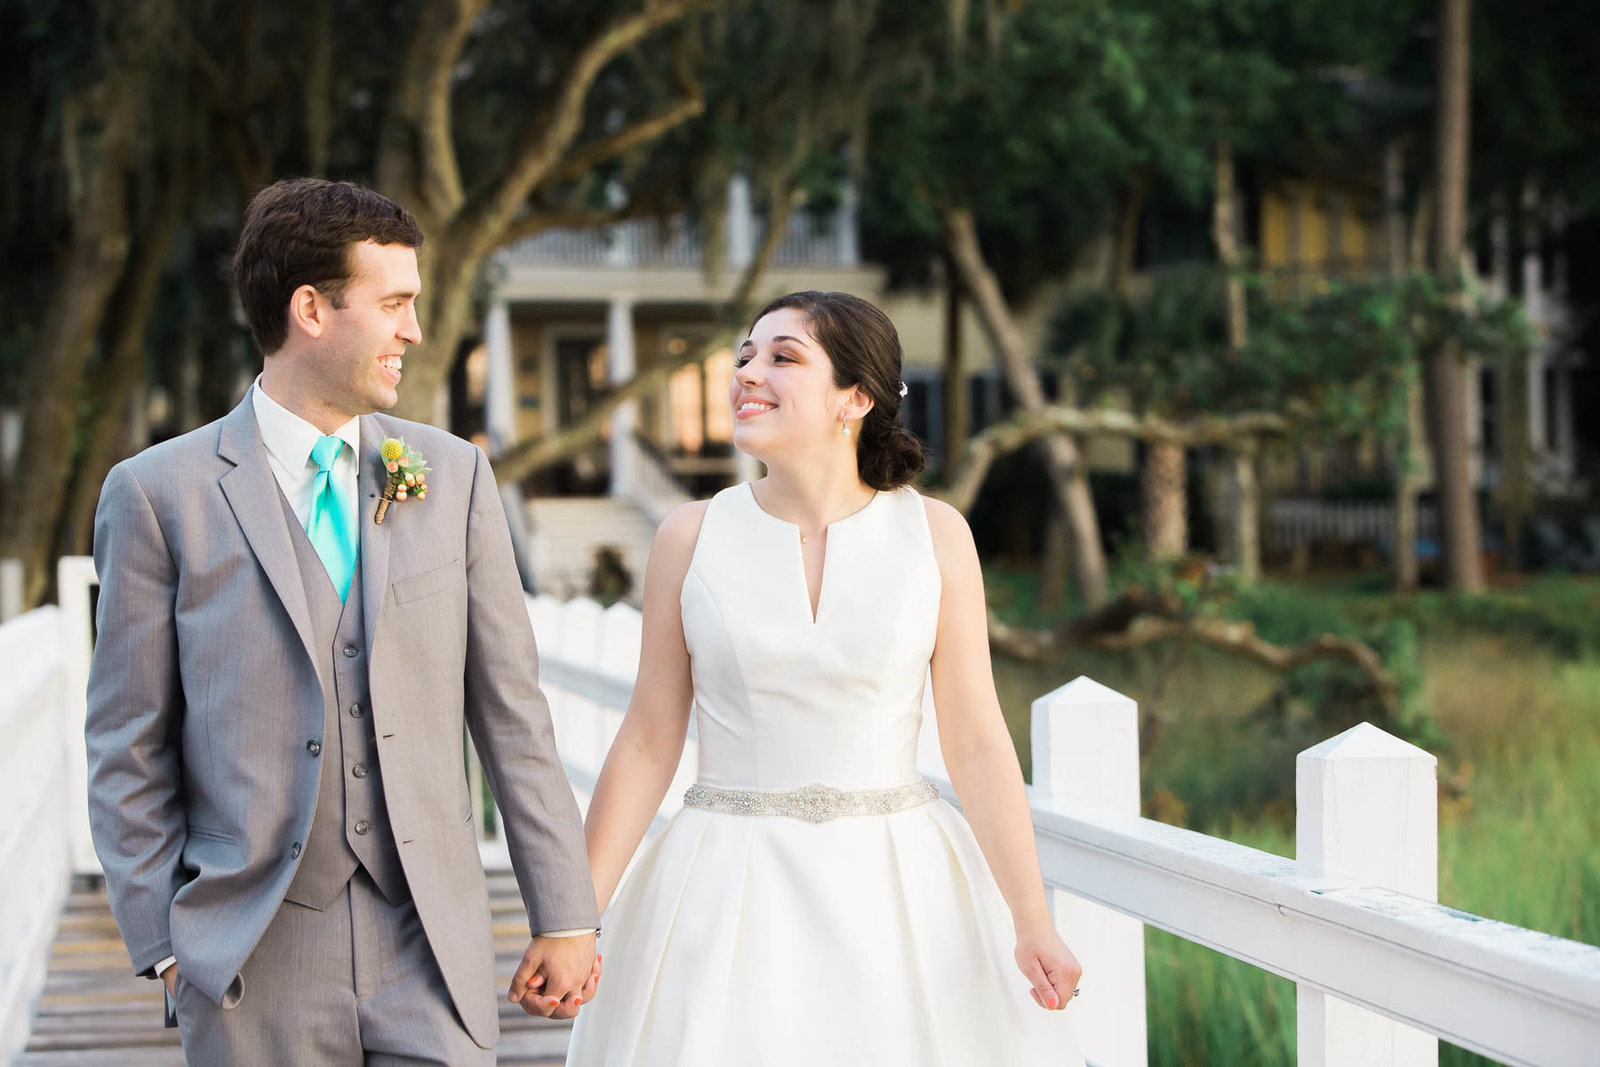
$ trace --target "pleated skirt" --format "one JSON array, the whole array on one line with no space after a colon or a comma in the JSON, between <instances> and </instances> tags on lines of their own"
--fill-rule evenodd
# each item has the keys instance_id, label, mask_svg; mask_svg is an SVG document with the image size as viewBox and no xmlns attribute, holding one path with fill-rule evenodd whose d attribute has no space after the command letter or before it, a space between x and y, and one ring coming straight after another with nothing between
<instances>
[{"instance_id":1,"label":"pleated skirt","mask_svg":"<svg viewBox=\"0 0 1600 1067\"><path fill-rule=\"evenodd\" d=\"M951 806L938 799L891 815L841 818L818 824L782 817L750 817L685 808L646 846L608 908L601 939L603 978L595 999L582 1008L571 1039L568 1067L846 1067L853 1064L916 1067L1082 1067L1071 1024L1073 1011L1045 1012L1029 996L1029 983L1015 964L1011 917L968 825Z\"/></svg>"}]
</instances>

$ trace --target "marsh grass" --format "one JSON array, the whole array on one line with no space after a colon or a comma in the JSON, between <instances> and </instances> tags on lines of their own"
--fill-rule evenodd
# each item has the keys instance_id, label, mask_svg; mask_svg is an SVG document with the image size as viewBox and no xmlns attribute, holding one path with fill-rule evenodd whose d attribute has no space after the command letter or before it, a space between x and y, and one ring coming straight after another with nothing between
<instances>
[{"instance_id":1,"label":"marsh grass","mask_svg":"<svg viewBox=\"0 0 1600 1067\"><path fill-rule=\"evenodd\" d=\"M1489 604L1458 612L1445 597L1397 606L1365 588L1299 588L1319 613L1336 608L1367 619L1400 615L1417 623L1426 702L1445 739L1435 750L1440 762L1439 900L1462 910L1591 944L1600 944L1600 658L1586 642L1569 638L1596 624L1564 615L1590 609L1594 588L1547 581L1522 590L1507 610ZM1292 791L1295 753L1322 740L1314 722L1273 720L1251 714L1276 684L1271 673L1201 649L1186 654L1162 692L1161 735L1144 763L1145 814L1289 857L1294 855ZM1150 1060L1155 1065L1291 1065L1295 1059L1295 991L1292 983L1157 930L1146 933ZM1003 707L1027 769L1029 708L1033 699L1083 673L1149 706L1167 657L1156 647L1127 655L1076 654L1050 666L1023 666L997 659L995 676ZM1492 1062L1444 1044L1440 1064L1453 1067ZM1537 626L1491 625L1495 620L1540 620Z\"/></svg>"}]
</instances>

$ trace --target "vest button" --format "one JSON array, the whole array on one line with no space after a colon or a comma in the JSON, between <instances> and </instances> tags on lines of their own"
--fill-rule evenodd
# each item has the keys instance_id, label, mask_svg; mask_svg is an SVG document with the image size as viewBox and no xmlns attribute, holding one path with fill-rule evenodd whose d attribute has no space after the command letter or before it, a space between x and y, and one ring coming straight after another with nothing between
<instances>
[{"instance_id":1,"label":"vest button","mask_svg":"<svg viewBox=\"0 0 1600 1067\"><path fill-rule=\"evenodd\" d=\"M357 763L352 769L352 773L355 778L361 779L367 777L367 769L364 764Z\"/></svg>"},{"instance_id":2,"label":"vest button","mask_svg":"<svg viewBox=\"0 0 1600 1067\"><path fill-rule=\"evenodd\" d=\"M319 756L322 747L318 741L314 740L309 740L306 745L307 752L313 757Z\"/></svg>"},{"instance_id":3,"label":"vest button","mask_svg":"<svg viewBox=\"0 0 1600 1067\"><path fill-rule=\"evenodd\" d=\"M359 648L353 645L346 645L343 649L343 655L348 658L353 658L359 655Z\"/></svg>"},{"instance_id":4,"label":"vest button","mask_svg":"<svg viewBox=\"0 0 1600 1067\"><path fill-rule=\"evenodd\" d=\"M349 709L350 716L354 718L361 718L365 713L363 707L358 703L351 705Z\"/></svg>"},{"instance_id":5,"label":"vest button","mask_svg":"<svg viewBox=\"0 0 1600 1067\"><path fill-rule=\"evenodd\" d=\"M300 842L294 842L291 847L290 854L292 859L298 858L302 850L302 846Z\"/></svg>"},{"instance_id":6,"label":"vest button","mask_svg":"<svg viewBox=\"0 0 1600 1067\"><path fill-rule=\"evenodd\" d=\"M355 832L359 835L365 835L370 831L370 826L368 822L364 820L360 820L355 823L354 828Z\"/></svg>"}]
</instances>

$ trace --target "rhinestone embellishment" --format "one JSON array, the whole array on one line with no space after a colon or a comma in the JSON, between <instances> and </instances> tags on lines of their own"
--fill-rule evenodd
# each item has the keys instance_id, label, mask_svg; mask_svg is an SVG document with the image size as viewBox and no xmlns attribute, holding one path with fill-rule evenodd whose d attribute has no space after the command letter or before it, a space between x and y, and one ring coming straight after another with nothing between
<instances>
[{"instance_id":1,"label":"rhinestone embellishment","mask_svg":"<svg viewBox=\"0 0 1600 1067\"><path fill-rule=\"evenodd\" d=\"M720 813L751 816L783 816L819 823L846 816L886 815L920 805L937 798L939 792L932 782L924 778L912 783L884 789L846 791L820 784L812 784L795 790L779 791L725 788L696 783L687 790L683 805Z\"/></svg>"}]
</instances>

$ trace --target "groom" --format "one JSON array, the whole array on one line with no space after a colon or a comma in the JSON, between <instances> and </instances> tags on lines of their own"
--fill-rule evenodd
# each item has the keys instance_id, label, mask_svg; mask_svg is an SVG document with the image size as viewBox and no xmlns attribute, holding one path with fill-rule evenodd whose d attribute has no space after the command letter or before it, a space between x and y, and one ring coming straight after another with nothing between
<instances>
[{"instance_id":1,"label":"groom","mask_svg":"<svg viewBox=\"0 0 1600 1067\"><path fill-rule=\"evenodd\" d=\"M418 224L395 202L354 185L305 179L270 185L250 205L234 263L239 296L265 365L245 399L224 419L144 452L110 472L97 511L94 552L101 583L87 725L91 821L113 911L137 973L163 979L190 1064L492 1063L499 1029L490 910L463 766L463 727L470 730L498 804L534 936L509 992L530 1012L570 1016L590 993L597 918L578 812L555 751L547 705L537 685L534 642L495 480L479 449L430 426L372 413L395 405L405 347L418 343ZM394 437L426 458L425 499L414 491L374 521L387 476L379 446Z\"/></svg>"}]
</instances>

